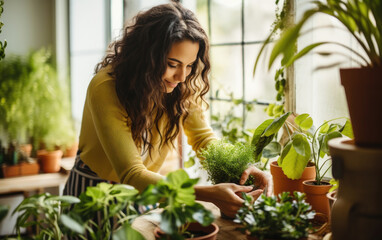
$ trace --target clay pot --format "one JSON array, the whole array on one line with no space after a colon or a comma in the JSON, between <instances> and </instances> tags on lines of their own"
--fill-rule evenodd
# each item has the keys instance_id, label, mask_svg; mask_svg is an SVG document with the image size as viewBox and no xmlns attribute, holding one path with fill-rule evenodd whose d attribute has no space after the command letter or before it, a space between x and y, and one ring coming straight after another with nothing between
<instances>
[{"instance_id":1,"label":"clay pot","mask_svg":"<svg viewBox=\"0 0 382 240\"><path fill-rule=\"evenodd\" d=\"M40 167L38 163L37 162L29 163L25 162L21 162L21 163L14 165L8 165L4 164L2 167L3 175L5 178L10 177L22 176L27 175L31 175L38 174L39 172Z\"/></svg>"},{"instance_id":2,"label":"clay pot","mask_svg":"<svg viewBox=\"0 0 382 240\"><path fill-rule=\"evenodd\" d=\"M283 172L281 167L278 166L277 161L273 161L270 165L270 171L272 175L273 179L273 192L276 196L281 193L284 192L288 192L293 193L294 191L298 191L303 192L303 188L302 185L303 181L308 180L314 180L316 175L315 168L315 166L307 166L303 172L303 173L300 179L293 180L288 178Z\"/></svg>"},{"instance_id":3,"label":"clay pot","mask_svg":"<svg viewBox=\"0 0 382 240\"><path fill-rule=\"evenodd\" d=\"M307 202L312 205L312 209L319 213L321 213L325 215L330 219L330 210L329 201L326 195L329 191L329 190L332 186L330 183L325 181L321 181L321 185L315 185L315 181L309 180L307 180L303 182L303 191L306 195L306 202Z\"/></svg>"},{"instance_id":4,"label":"clay pot","mask_svg":"<svg viewBox=\"0 0 382 240\"><path fill-rule=\"evenodd\" d=\"M65 149L64 152L63 157L75 157L77 153L78 149L78 143L74 143L73 145Z\"/></svg>"},{"instance_id":5,"label":"clay pot","mask_svg":"<svg viewBox=\"0 0 382 240\"><path fill-rule=\"evenodd\" d=\"M379 108L382 101L382 93L381 95L382 83L381 79L382 73L382 67L378 67L370 68L365 67L359 68L340 69L341 82L344 87L348 107L354 135L355 144L359 146L370 147L382 147L382 140L381 136L382 130L382 111L378 111Z\"/></svg>"},{"instance_id":6,"label":"clay pot","mask_svg":"<svg viewBox=\"0 0 382 240\"><path fill-rule=\"evenodd\" d=\"M46 151L48 150L38 150L37 154L38 158L40 161L41 167L44 173L54 173L59 171L61 167L60 165L62 156L63 154L62 150Z\"/></svg>"},{"instance_id":7,"label":"clay pot","mask_svg":"<svg viewBox=\"0 0 382 240\"><path fill-rule=\"evenodd\" d=\"M198 223L191 223L188 228L187 231L192 232L204 232L207 234L206 235L193 238L186 238L186 240L216 240L217 234L219 230L219 227L214 223L210 224L210 225L205 227L201 225ZM156 239L159 239L164 236L164 233L159 229L161 228L157 227L154 230L154 234Z\"/></svg>"},{"instance_id":8,"label":"clay pot","mask_svg":"<svg viewBox=\"0 0 382 240\"><path fill-rule=\"evenodd\" d=\"M329 205L331 209L333 205L337 198L336 197L337 191L335 190L331 192L326 193L328 194L326 195L329 201Z\"/></svg>"}]
</instances>

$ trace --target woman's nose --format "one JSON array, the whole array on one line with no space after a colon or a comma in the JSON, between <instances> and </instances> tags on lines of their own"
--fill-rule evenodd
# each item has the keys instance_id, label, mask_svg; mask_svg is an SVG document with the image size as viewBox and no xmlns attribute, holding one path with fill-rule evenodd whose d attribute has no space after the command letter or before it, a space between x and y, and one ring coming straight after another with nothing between
<instances>
[{"instance_id":1,"label":"woman's nose","mask_svg":"<svg viewBox=\"0 0 382 240\"><path fill-rule=\"evenodd\" d=\"M176 71L175 80L180 82L184 82L187 76L187 69L186 67L184 68L179 68L177 72Z\"/></svg>"}]
</instances>

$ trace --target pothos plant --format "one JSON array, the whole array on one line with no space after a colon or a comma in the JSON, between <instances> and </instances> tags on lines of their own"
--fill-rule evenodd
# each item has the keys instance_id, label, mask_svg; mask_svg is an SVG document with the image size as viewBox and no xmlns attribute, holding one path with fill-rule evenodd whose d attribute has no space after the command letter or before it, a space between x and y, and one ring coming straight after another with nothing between
<instances>
[{"instance_id":1,"label":"pothos plant","mask_svg":"<svg viewBox=\"0 0 382 240\"><path fill-rule=\"evenodd\" d=\"M247 234L256 237L261 240L266 239L299 239L307 236L312 227L311 220L314 218L315 214L311 207L305 200L305 194L298 192L294 192L292 197L288 192L284 192L277 197L275 196L268 196L262 195L254 203L250 195L243 194L244 201L243 205L239 210L234 221L243 225L242 226L241 230Z\"/></svg>"}]
</instances>

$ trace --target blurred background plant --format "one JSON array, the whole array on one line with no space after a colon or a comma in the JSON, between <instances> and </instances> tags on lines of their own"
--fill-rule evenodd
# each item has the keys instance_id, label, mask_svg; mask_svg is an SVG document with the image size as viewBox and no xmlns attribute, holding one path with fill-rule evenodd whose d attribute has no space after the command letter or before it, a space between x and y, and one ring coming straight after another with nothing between
<instances>
[{"instance_id":1,"label":"blurred background plant","mask_svg":"<svg viewBox=\"0 0 382 240\"><path fill-rule=\"evenodd\" d=\"M0 62L5 56L5 49L7 45L7 43L5 39L4 42L0 41ZM1 13L2 15L4 8L3 10L4 1L2 0L0 0L0 19L1 17ZM1 29L3 26L4 25L3 22L0 21L0 32L1 34Z\"/></svg>"}]
</instances>

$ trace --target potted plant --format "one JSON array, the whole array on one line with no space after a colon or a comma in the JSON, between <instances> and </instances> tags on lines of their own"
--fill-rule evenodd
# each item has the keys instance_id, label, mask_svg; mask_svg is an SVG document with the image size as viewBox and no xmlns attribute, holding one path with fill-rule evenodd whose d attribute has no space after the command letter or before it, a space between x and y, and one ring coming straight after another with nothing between
<instances>
[{"instance_id":1,"label":"potted plant","mask_svg":"<svg viewBox=\"0 0 382 240\"><path fill-rule=\"evenodd\" d=\"M198 179L190 179L188 175L184 170L181 169L174 172L169 173L166 178L160 181L155 185L150 185L140 196L141 200L137 199L137 203L145 205L155 204L159 202L159 208L163 208L162 213L152 213L159 220L160 224L155 231L156 239L215 239L219 228L214 222L214 215L202 205L195 201L195 196L194 185L197 183Z\"/></svg>"},{"instance_id":2,"label":"potted plant","mask_svg":"<svg viewBox=\"0 0 382 240\"><path fill-rule=\"evenodd\" d=\"M269 67L271 67L277 57L282 55L282 64L287 67L295 61L310 52L317 47L322 45L333 44L345 49L356 55L359 61L360 68L356 68L340 69L341 82L344 87L354 132L354 139L356 144L361 146L382 147L381 129L382 115L381 111L375 111L378 107L378 103L382 102L382 96L379 92L382 87L382 42L381 38L382 34L382 14L382 2L369 0L353 0L349 1L339 0L327 0L325 1L312 1L314 7L305 11L301 19L293 26L284 31L274 45L271 54L269 62ZM356 41L362 49L362 53L347 46L340 42L330 41L318 42L310 44L298 52L294 50L299 37L308 31L303 32L303 27L307 21L319 13L325 14L334 18L341 22L348 32ZM255 64L255 68L264 49L271 41L274 34L278 27L276 26L265 42L258 56ZM337 53L336 52L321 52L322 55L329 55Z\"/></svg>"},{"instance_id":3,"label":"potted plant","mask_svg":"<svg viewBox=\"0 0 382 240\"><path fill-rule=\"evenodd\" d=\"M0 62L5 56L5 49L7 45L7 44L6 40L4 40L4 44L1 40L0 43ZM4 1L2 0L0 0L0 18L3 11L3 7ZM0 32L1 34L1 29L3 25L2 21L1 23L0 21Z\"/></svg>"},{"instance_id":4,"label":"potted plant","mask_svg":"<svg viewBox=\"0 0 382 240\"><path fill-rule=\"evenodd\" d=\"M303 181L302 190L306 193L308 201L316 212L320 212L329 216L330 214L329 204L326 197L326 194L331 186L328 182L323 181L323 177L330 168L331 165L327 166L324 164L329 163L330 158L324 159L329 153L328 141L331 139L344 136L352 137L351 125L349 120L347 120L342 124L335 122L344 118L337 118L326 121L315 130L313 126L313 121L309 115L310 114L301 114L294 119L297 126L291 135L290 140L284 147L278 160L278 165L282 168L283 172L288 178L295 179L299 179L310 161L315 167L315 179ZM316 192L319 188L320 194Z\"/></svg>"},{"instance_id":5,"label":"potted plant","mask_svg":"<svg viewBox=\"0 0 382 240\"><path fill-rule=\"evenodd\" d=\"M239 210L236 216L235 222L242 224L241 230L246 233L248 239L260 240L269 239L304 239L308 236L309 230L312 230L313 226L311 221L315 218L315 213L311 208L310 204L304 201L305 195L300 192L296 192L292 195L288 192L284 192L277 197L275 196L268 196L262 195L255 203L250 196L243 194L244 200L243 206Z\"/></svg>"},{"instance_id":6,"label":"potted plant","mask_svg":"<svg viewBox=\"0 0 382 240\"><path fill-rule=\"evenodd\" d=\"M255 161L253 153L253 149L250 144L237 142L233 144L223 139L221 140L217 140L211 143L205 148L201 150L199 154L202 159L201 164L202 168L207 171L208 178L213 184L226 183L234 183L239 184L241 175L245 169L247 169L251 164L255 164ZM244 185L253 185L255 184L253 176L250 176Z\"/></svg>"},{"instance_id":7,"label":"potted plant","mask_svg":"<svg viewBox=\"0 0 382 240\"><path fill-rule=\"evenodd\" d=\"M78 203L80 199L70 196L55 196L48 193L44 193L42 194L38 194L25 198L15 209L12 214L20 213L17 218L15 227L17 235L20 236L21 234L21 228L32 227L32 226L36 227L36 232L35 239L54 239L59 240L63 238L64 234L59 223L60 216L62 210L69 208L71 204Z\"/></svg>"}]
</instances>

